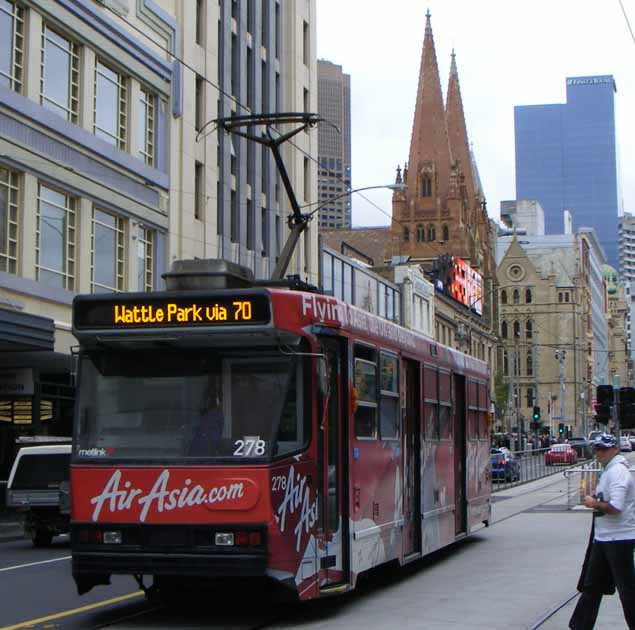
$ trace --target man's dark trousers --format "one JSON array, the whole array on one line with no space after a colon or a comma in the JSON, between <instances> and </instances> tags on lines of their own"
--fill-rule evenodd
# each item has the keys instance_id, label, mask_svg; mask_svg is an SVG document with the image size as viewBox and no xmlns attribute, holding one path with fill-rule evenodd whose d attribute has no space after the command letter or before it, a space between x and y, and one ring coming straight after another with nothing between
<instances>
[{"instance_id":1,"label":"man's dark trousers","mask_svg":"<svg viewBox=\"0 0 635 630\"><path fill-rule=\"evenodd\" d=\"M635 541L617 541L603 542L593 541L589 563L584 580L584 588L570 621L569 627L573 630L590 630L594 627L603 595L608 587L614 584L618 591L627 624L630 630L635 630L635 573L633 556L635 549Z\"/></svg>"}]
</instances>

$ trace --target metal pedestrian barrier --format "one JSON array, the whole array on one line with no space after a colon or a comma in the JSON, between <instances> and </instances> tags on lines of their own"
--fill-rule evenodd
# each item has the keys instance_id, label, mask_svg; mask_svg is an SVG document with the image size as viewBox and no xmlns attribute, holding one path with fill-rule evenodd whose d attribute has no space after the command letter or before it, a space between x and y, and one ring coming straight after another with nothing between
<instances>
[{"instance_id":1,"label":"metal pedestrian barrier","mask_svg":"<svg viewBox=\"0 0 635 630\"><path fill-rule=\"evenodd\" d=\"M597 485L599 475L602 469L598 465L597 461L593 460L591 462L565 470L564 475L567 481L567 509L573 509L583 505L584 497L593 494ZM629 467L630 472L635 476L635 467Z\"/></svg>"}]
</instances>

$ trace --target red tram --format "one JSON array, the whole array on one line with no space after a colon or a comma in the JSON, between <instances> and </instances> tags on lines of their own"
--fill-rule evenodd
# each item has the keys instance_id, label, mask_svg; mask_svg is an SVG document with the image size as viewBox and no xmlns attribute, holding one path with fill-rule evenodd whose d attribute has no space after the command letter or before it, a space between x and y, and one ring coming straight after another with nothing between
<instances>
[{"instance_id":1,"label":"red tram","mask_svg":"<svg viewBox=\"0 0 635 630\"><path fill-rule=\"evenodd\" d=\"M361 573L388 561L410 562L474 532L490 520L489 427L489 368L482 362L331 297L309 292L253 286L234 289L164 291L159 293L77 296L73 306L73 331L79 341L78 396L71 475L72 491L71 537L73 574L80 594L109 581L110 574L131 574L143 585L144 576L153 576L153 589L161 593L218 578L249 577L276 583L302 600L351 590Z\"/></svg>"}]
</instances>

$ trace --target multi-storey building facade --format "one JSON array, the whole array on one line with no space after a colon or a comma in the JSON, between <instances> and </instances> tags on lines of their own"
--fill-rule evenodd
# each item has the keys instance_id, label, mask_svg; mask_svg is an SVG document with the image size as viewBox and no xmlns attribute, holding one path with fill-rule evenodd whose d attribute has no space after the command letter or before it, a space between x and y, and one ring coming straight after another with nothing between
<instances>
[{"instance_id":1,"label":"multi-storey building facade","mask_svg":"<svg viewBox=\"0 0 635 630\"><path fill-rule=\"evenodd\" d=\"M348 193L351 189L351 112L350 75L343 73L342 67L325 60L318 60L318 114L328 122L320 125L318 132L319 175L318 180L319 226L323 228L351 228L351 199Z\"/></svg>"},{"instance_id":2,"label":"multi-storey building facade","mask_svg":"<svg viewBox=\"0 0 635 630\"><path fill-rule=\"evenodd\" d=\"M632 386L633 378L632 365L634 349L633 344L635 340L633 328L635 324L635 216L631 213L625 212L623 216L619 218L618 227L619 267L620 277L624 290L627 307L626 336L627 340L629 368L628 383Z\"/></svg>"},{"instance_id":3,"label":"multi-storey building facade","mask_svg":"<svg viewBox=\"0 0 635 630\"><path fill-rule=\"evenodd\" d=\"M507 429L518 428L528 431L533 405L541 406L543 424L554 433L561 422L570 428L574 435L585 435L592 422L592 399L595 385L607 382L609 347L607 315L603 273L604 253L593 230L582 230L574 234L551 235L503 236L497 242L499 317L501 345L501 364L510 390Z\"/></svg>"},{"instance_id":4,"label":"multi-storey building facade","mask_svg":"<svg viewBox=\"0 0 635 630\"><path fill-rule=\"evenodd\" d=\"M3 0L0 4L0 204L0 319L10 333L0 337L0 357L0 440L13 440L14 432L69 434L72 421L72 391L58 392L70 382L71 302L76 293L158 290L163 287L162 275L174 260L184 258L223 258L249 266L258 278L270 277L286 236L289 205L272 157L259 144L215 130L210 120L237 114L316 110L317 100L315 40L315 5L314 1L236 0L177 2L170 0ZM316 202L317 192L317 131L309 130L282 147L283 155L300 206ZM288 271L317 284L317 225L305 232ZM16 397L1 392L15 392L19 386L32 410L16 423ZM3 385L17 371L24 370L23 383ZM36 348L50 351L36 356L25 351ZM57 387L51 394L42 383ZM288 129L272 129L273 136Z\"/></svg>"},{"instance_id":5,"label":"multi-storey building facade","mask_svg":"<svg viewBox=\"0 0 635 630\"><path fill-rule=\"evenodd\" d=\"M617 224L619 211L617 146L615 126L615 81L611 75L602 76L570 77L566 79L566 104L515 106L516 184L516 198L537 200L545 210L545 225L547 234L563 233L562 217L565 209L571 210L575 227L589 226L595 229L611 265L618 265L617 238Z\"/></svg>"},{"instance_id":6,"label":"multi-storey building facade","mask_svg":"<svg viewBox=\"0 0 635 630\"><path fill-rule=\"evenodd\" d=\"M612 381L615 374L619 377L621 386L629 386L629 369L626 327L628 311L628 305L626 293L617 272L609 266L604 266L604 277L607 291L609 336L608 337L609 348L608 357L608 369Z\"/></svg>"}]
</instances>

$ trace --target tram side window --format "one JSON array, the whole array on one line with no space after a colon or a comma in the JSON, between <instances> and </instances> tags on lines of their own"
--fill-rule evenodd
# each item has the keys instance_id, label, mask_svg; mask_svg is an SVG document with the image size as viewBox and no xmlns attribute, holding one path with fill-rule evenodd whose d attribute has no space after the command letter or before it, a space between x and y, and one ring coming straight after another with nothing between
<instances>
[{"instance_id":1,"label":"tram side window","mask_svg":"<svg viewBox=\"0 0 635 630\"><path fill-rule=\"evenodd\" d=\"M487 386L484 384L479 384L478 388L479 392L479 435L483 440L489 436L488 413L488 405Z\"/></svg>"},{"instance_id":2,"label":"tram side window","mask_svg":"<svg viewBox=\"0 0 635 630\"><path fill-rule=\"evenodd\" d=\"M438 378L436 368L424 366L424 423L425 439L429 441L439 439L440 432L438 402Z\"/></svg>"},{"instance_id":3,"label":"tram side window","mask_svg":"<svg viewBox=\"0 0 635 630\"><path fill-rule=\"evenodd\" d=\"M375 439L377 435L377 369L376 362L364 359L356 358L355 363L354 380L357 393L357 408L355 412L355 433L358 438L368 438Z\"/></svg>"},{"instance_id":4,"label":"tram side window","mask_svg":"<svg viewBox=\"0 0 635 630\"><path fill-rule=\"evenodd\" d=\"M468 381L468 438L473 440L478 439L479 434L478 417L477 383L473 381Z\"/></svg>"},{"instance_id":5,"label":"tram side window","mask_svg":"<svg viewBox=\"0 0 635 630\"><path fill-rule=\"evenodd\" d=\"M398 360L396 356L382 352L380 355L380 435L382 439L398 439L399 435L399 402L398 379Z\"/></svg>"},{"instance_id":6,"label":"tram side window","mask_svg":"<svg viewBox=\"0 0 635 630\"><path fill-rule=\"evenodd\" d=\"M439 431L440 439L450 439L452 434L451 393L451 377L449 373L440 371L438 376L439 380Z\"/></svg>"}]
</instances>

